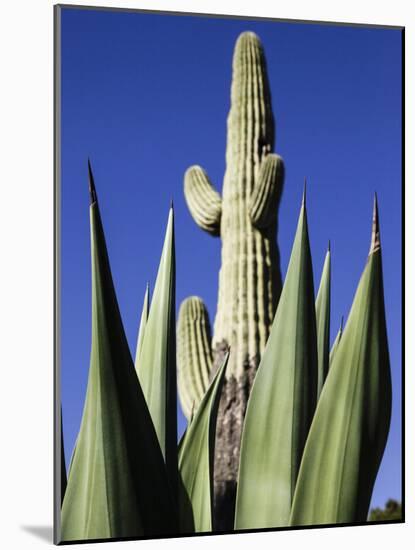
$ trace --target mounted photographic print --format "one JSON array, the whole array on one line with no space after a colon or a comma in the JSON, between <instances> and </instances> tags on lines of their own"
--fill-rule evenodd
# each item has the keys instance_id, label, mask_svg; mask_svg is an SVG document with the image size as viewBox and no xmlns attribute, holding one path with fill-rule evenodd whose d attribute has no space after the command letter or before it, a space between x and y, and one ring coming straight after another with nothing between
<instances>
[{"instance_id":1,"label":"mounted photographic print","mask_svg":"<svg viewBox=\"0 0 415 550\"><path fill-rule=\"evenodd\" d=\"M403 521L402 384L403 99L402 94L404 29L397 28L70 6L55 6L55 137L56 152L55 281L55 543L67 543L228 533Z\"/></svg>"}]
</instances>

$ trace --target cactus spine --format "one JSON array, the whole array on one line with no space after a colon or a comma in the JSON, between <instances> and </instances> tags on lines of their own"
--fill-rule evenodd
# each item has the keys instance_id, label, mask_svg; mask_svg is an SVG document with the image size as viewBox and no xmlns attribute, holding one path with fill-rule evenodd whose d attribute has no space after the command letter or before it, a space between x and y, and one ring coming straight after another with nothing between
<instances>
[{"instance_id":1,"label":"cactus spine","mask_svg":"<svg viewBox=\"0 0 415 550\"><path fill-rule=\"evenodd\" d=\"M196 223L210 234L220 236L222 240L222 261L219 277L218 301L212 345L214 371L221 362L225 351L230 347L231 351L218 415L215 464L215 501L216 529L231 529L233 525L234 503L242 424L250 388L268 337L281 290L281 277L279 263L279 253L276 242L278 206L283 182L283 163L280 157L272 153L274 142L274 122L264 54L259 38L253 32L244 32L238 39L234 50L231 95L231 106L227 122L226 170L224 176L222 199L214 189L205 171L196 165L186 172L184 191L189 209ZM191 366L184 357L179 356L178 360L183 379L191 374ZM190 330L186 337L192 339ZM186 325L179 318L179 324ZM189 404L183 404L185 411Z\"/></svg>"}]
</instances>

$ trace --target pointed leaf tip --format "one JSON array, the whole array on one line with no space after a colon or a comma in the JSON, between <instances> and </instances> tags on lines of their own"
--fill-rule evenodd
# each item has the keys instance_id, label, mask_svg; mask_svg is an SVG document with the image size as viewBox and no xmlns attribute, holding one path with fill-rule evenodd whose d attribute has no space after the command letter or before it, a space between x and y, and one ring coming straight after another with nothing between
<instances>
[{"instance_id":1,"label":"pointed leaf tip","mask_svg":"<svg viewBox=\"0 0 415 550\"><path fill-rule=\"evenodd\" d=\"M328 243L328 247L327 251L330 252L331 252L331 243L329 239Z\"/></svg>"},{"instance_id":2,"label":"pointed leaf tip","mask_svg":"<svg viewBox=\"0 0 415 550\"><path fill-rule=\"evenodd\" d=\"M168 225L171 223L175 224L174 223L174 207L173 200L171 200L170 207L169 206L168 221Z\"/></svg>"},{"instance_id":3,"label":"pointed leaf tip","mask_svg":"<svg viewBox=\"0 0 415 550\"><path fill-rule=\"evenodd\" d=\"M88 158L88 168L89 184L90 202L91 206L94 202L97 202L97 196L96 191L93 174L91 164L89 157Z\"/></svg>"},{"instance_id":4,"label":"pointed leaf tip","mask_svg":"<svg viewBox=\"0 0 415 550\"><path fill-rule=\"evenodd\" d=\"M302 206L306 206L306 189L307 185L306 176L304 179L303 195L302 198Z\"/></svg>"},{"instance_id":5,"label":"pointed leaf tip","mask_svg":"<svg viewBox=\"0 0 415 550\"><path fill-rule=\"evenodd\" d=\"M371 242L370 246L369 255L375 252L380 249L380 233L379 220L378 207L377 196L375 192L374 199L373 212L372 225L372 229Z\"/></svg>"}]
</instances>

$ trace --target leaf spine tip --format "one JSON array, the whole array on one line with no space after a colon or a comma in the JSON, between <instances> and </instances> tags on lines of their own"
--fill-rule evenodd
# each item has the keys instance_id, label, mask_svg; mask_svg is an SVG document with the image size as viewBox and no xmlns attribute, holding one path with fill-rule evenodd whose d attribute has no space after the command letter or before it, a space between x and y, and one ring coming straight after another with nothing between
<instances>
[{"instance_id":1,"label":"leaf spine tip","mask_svg":"<svg viewBox=\"0 0 415 550\"><path fill-rule=\"evenodd\" d=\"M372 227L371 242L370 246L369 255L375 252L381 248L380 243L380 234L379 219L378 208L377 195L375 191L374 198L373 212L372 223Z\"/></svg>"},{"instance_id":2,"label":"leaf spine tip","mask_svg":"<svg viewBox=\"0 0 415 550\"><path fill-rule=\"evenodd\" d=\"M97 202L97 196L96 191L93 174L90 159L88 156L88 173L89 185L90 203L91 205L96 202Z\"/></svg>"}]
</instances>

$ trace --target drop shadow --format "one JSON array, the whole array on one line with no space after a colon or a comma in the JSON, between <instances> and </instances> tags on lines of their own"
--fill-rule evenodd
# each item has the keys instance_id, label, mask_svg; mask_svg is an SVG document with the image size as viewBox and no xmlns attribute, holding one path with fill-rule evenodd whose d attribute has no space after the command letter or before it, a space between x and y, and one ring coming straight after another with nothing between
<instances>
[{"instance_id":1,"label":"drop shadow","mask_svg":"<svg viewBox=\"0 0 415 550\"><path fill-rule=\"evenodd\" d=\"M49 543L53 543L53 526L29 525L22 525L21 528L23 530L37 538Z\"/></svg>"}]
</instances>

